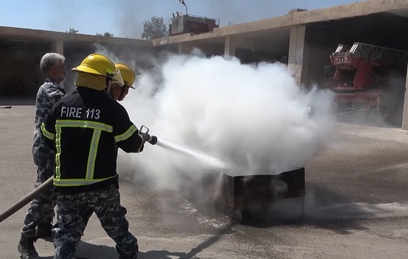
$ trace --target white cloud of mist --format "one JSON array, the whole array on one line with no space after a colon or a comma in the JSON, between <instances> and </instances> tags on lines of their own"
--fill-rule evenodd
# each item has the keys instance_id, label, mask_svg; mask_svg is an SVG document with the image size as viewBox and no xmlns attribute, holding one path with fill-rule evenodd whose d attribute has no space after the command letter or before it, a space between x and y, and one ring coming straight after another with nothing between
<instances>
[{"instance_id":1,"label":"white cloud of mist","mask_svg":"<svg viewBox=\"0 0 408 259\"><path fill-rule=\"evenodd\" d=\"M332 112L332 97L330 92L314 89L307 91L298 87L288 72L286 65L261 63L257 65L242 65L236 58L228 59L218 56L208 58L197 55L169 55L167 59L157 65L154 70L146 71L136 78L136 90L130 92L122 103L126 108L132 120L138 127L145 125L150 128L150 133L169 144L196 154L224 163L229 167L221 169L229 175L277 174L301 167L323 146L330 137L334 123ZM202 174L209 170L221 170L205 159L156 146L146 144L143 152L139 154L126 154L120 151L118 165L119 173L126 171L130 179L140 174L147 175L158 187L179 188L181 175L199 179Z\"/></svg>"}]
</instances>

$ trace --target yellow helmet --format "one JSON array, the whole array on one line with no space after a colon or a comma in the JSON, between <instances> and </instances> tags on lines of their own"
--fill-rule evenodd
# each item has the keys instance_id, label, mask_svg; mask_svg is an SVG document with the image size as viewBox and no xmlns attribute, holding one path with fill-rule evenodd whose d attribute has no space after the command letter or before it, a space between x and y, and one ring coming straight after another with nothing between
<instances>
[{"instance_id":1,"label":"yellow helmet","mask_svg":"<svg viewBox=\"0 0 408 259\"><path fill-rule=\"evenodd\" d=\"M135 72L127 65L123 63L117 62L119 63L115 63L115 66L117 70L119 70L123 79L124 84L134 89L133 85L135 78Z\"/></svg>"},{"instance_id":2,"label":"yellow helmet","mask_svg":"<svg viewBox=\"0 0 408 259\"><path fill-rule=\"evenodd\" d=\"M80 72L107 77L111 79L117 83L123 86L123 80L117 68L116 70L115 64L107 57L98 53L94 53L89 55L82 61L80 65L72 69L72 70L76 72Z\"/></svg>"}]
</instances>

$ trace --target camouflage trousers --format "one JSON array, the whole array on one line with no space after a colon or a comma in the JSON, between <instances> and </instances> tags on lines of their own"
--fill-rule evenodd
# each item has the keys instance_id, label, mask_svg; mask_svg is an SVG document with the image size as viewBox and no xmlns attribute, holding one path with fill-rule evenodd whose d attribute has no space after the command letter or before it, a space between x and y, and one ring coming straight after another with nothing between
<instances>
[{"instance_id":1,"label":"camouflage trousers","mask_svg":"<svg viewBox=\"0 0 408 259\"><path fill-rule=\"evenodd\" d=\"M56 194L57 202L57 222L53 229L55 250L54 259L70 258L74 255L79 242L89 218L93 212L96 214L102 226L110 238L114 240L116 244L116 249L122 259L128 258L130 259L137 258L138 252L138 248L137 239L129 231L129 224L125 216L127 211L120 203L120 194L116 186L113 185L101 190L75 194Z\"/></svg>"},{"instance_id":2,"label":"camouflage trousers","mask_svg":"<svg viewBox=\"0 0 408 259\"><path fill-rule=\"evenodd\" d=\"M36 234L36 227L43 221L52 223L53 219L55 215L54 208L56 204L53 192L53 188L52 186L41 193L34 199L31 202L24 220L24 225L21 231L22 236L29 238L35 238ZM53 176L53 164L52 160L44 160L46 161L42 164L37 165L37 180L35 184L35 189L48 179Z\"/></svg>"}]
</instances>

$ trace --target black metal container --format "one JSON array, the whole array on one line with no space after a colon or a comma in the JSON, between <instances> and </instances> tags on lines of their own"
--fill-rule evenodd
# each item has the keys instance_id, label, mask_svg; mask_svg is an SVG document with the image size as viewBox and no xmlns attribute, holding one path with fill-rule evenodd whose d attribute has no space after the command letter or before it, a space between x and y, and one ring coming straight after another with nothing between
<instances>
[{"instance_id":1,"label":"black metal container","mask_svg":"<svg viewBox=\"0 0 408 259\"><path fill-rule=\"evenodd\" d=\"M304 212L303 203L303 198L305 195L305 170L303 167L298 169L281 173L276 175L251 175L233 176L223 173L213 174L205 179L205 185L208 189L212 199L215 203L217 207L223 209L226 215L232 218L236 218L240 220L245 216L252 215L260 216L270 204L279 200L292 198L297 199L300 203L303 215Z\"/></svg>"}]
</instances>

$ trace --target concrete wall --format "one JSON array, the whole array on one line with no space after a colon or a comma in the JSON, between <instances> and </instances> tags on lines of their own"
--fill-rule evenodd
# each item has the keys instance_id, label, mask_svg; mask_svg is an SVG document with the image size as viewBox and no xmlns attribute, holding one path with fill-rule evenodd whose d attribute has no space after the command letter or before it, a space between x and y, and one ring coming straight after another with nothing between
<instances>
[{"instance_id":1,"label":"concrete wall","mask_svg":"<svg viewBox=\"0 0 408 259\"><path fill-rule=\"evenodd\" d=\"M44 79L39 68L39 62L42 56L47 50L45 44L40 48L33 46L16 49L15 48L9 49L0 48L0 71L3 71L0 75L0 95L5 96L31 96L35 95L37 89ZM48 47L52 47L49 44Z\"/></svg>"}]
</instances>

